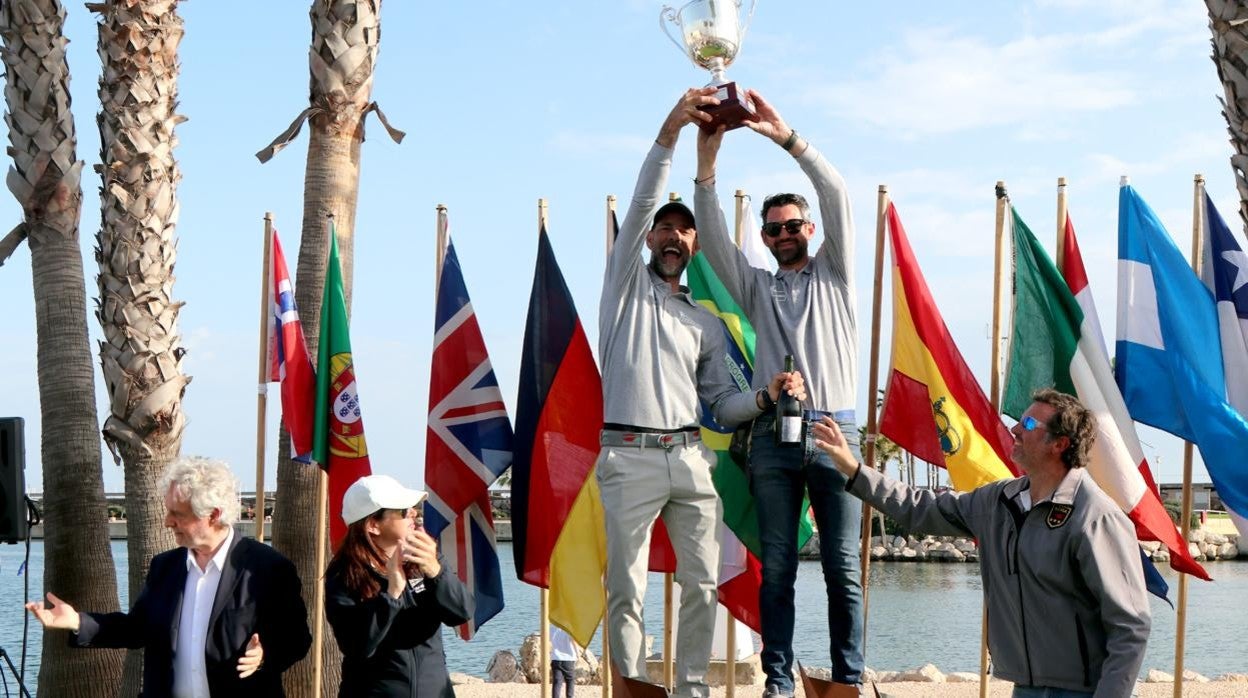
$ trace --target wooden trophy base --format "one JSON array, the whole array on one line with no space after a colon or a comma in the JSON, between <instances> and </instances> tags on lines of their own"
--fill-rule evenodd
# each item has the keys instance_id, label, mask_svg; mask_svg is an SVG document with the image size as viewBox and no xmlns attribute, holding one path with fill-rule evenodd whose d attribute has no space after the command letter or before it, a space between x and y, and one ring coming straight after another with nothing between
<instances>
[{"instance_id":1,"label":"wooden trophy base","mask_svg":"<svg viewBox=\"0 0 1248 698\"><path fill-rule=\"evenodd\" d=\"M759 118L754 108L753 104L735 82L727 82L718 86L718 91L713 95L720 100L720 104L698 107L712 116L712 122L700 124L701 128L708 131L712 131L723 125L728 131L743 126L746 121L757 122Z\"/></svg>"}]
</instances>

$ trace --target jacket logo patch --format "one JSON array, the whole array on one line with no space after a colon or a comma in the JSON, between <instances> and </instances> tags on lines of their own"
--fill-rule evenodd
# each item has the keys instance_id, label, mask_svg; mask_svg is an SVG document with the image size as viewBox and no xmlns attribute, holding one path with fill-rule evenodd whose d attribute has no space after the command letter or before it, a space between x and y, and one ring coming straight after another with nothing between
<instances>
[{"instance_id":1,"label":"jacket logo patch","mask_svg":"<svg viewBox=\"0 0 1248 698\"><path fill-rule=\"evenodd\" d=\"M1073 508L1071 505L1061 504L1053 504L1046 519L1046 525L1051 529L1056 529L1066 524L1069 518Z\"/></svg>"}]
</instances>

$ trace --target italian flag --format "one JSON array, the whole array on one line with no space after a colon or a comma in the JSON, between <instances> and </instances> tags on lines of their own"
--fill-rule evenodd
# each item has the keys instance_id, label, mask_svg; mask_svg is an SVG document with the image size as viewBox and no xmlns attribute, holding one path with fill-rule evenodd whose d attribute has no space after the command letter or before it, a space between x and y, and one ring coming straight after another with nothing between
<instances>
[{"instance_id":1,"label":"italian flag","mask_svg":"<svg viewBox=\"0 0 1248 698\"><path fill-rule=\"evenodd\" d=\"M1030 404L1033 390L1047 386L1076 396L1096 416L1098 431L1090 453L1089 474L1134 522L1139 539L1159 541L1169 549L1171 568L1209 580L1209 575L1191 556L1179 532L1162 505L1129 414L1114 378L1072 223L1067 216L1062 242L1062 270L1058 269L1016 211L1012 210L1014 249L1013 327L1003 407L1006 413L1018 418Z\"/></svg>"}]
</instances>

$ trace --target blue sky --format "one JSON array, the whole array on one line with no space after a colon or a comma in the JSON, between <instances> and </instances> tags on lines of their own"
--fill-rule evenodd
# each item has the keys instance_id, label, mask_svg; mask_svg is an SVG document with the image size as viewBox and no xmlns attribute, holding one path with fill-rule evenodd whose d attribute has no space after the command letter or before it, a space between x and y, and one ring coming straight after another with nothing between
<instances>
[{"instance_id":1,"label":"blue sky","mask_svg":"<svg viewBox=\"0 0 1248 698\"><path fill-rule=\"evenodd\" d=\"M1212 197L1243 240L1204 4L1153 0L849 3L764 1L729 77L760 92L843 173L851 188L856 222L861 406L865 410L876 189L887 183L948 326L983 385L988 378L995 181L1004 180L1021 215L1052 250L1056 177L1068 177L1070 205L1107 337L1115 336L1117 184L1126 173L1184 249L1190 249L1192 177L1203 172ZM514 413L519 356L536 246L536 201L549 198L550 235L591 342L596 346L605 196L615 193L626 207L638 167L661 122L684 89L709 80L666 40L657 27L661 1L602 3L549 0L543 3L385 3L373 97L408 139L396 146L372 117L363 151L356 245L352 340L374 471L421 482L433 314L435 205L446 203L460 260L507 405ZM180 318L188 374L184 452L226 458L249 487L254 480L256 333L263 214L272 210L293 267L299 240L307 133L265 166L253 157L307 105L308 2L182 2L186 34L181 46L179 160L182 172L176 298L186 302ZM0 324L0 413L27 418L29 490L42 490L29 254L24 245L0 271L4 323ZM100 72L93 15L71 2L67 28L84 192L82 239L92 297L95 269L91 252L99 222L96 82ZM810 188L794 162L769 142L743 129L727 136L720 159L718 185L727 211L736 187L755 195ZM1140 430L1159 481L1181 479L1181 444L1170 435ZM691 195L695 133L681 134L669 189ZM20 221L20 209L8 194L0 196L4 230ZM105 485L111 492L122 489L122 472L105 455ZM278 411L270 407L269 482L272 486ZM887 367L889 315L885 315L882 366ZM107 415L97 367L100 420ZM1194 479L1209 480L1198 458Z\"/></svg>"}]
</instances>

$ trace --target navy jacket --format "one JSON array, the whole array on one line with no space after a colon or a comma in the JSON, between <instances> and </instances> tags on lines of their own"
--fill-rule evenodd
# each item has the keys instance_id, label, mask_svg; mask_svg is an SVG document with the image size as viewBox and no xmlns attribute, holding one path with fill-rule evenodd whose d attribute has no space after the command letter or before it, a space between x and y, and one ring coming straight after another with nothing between
<instances>
[{"instance_id":1,"label":"navy jacket","mask_svg":"<svg viewBox=\"0 0 1248 698\"><path fill-rule=\"evenodd\" d=\"M331 567L325 578L326 616L344 656L339 694L340 698L398 698L452 698L454 694L446 666L441 637L441 626L458 626L472 617L474 602L465 586L445 564L437 577L409 581L409 586L397 600L385 592L387 580L377 573L383 591L370 599L362 600L347 589L339 571Z\"/></svg>"},{"instance_id":2,"label":"navy jacket","mask_svg":"<svg viewBox=\"0 0 1248 698\"><path fill-rule=\"evenodd\" d=\"M283 696L281 673L305 656L312 643L297 570L289 560L265 544L235 535L229 551L212 608L205 646L205 665L211 694L236 698ZM80 629L70 637L70 644L78 647L145 648L143 696L154 698L171 695L173 688L173 664L187 572L187 548L180 547L154 556L141 594L128 613L80 613ZM264 650L263 667L244 680L239 678L236 665L253 633L258 633Z\"/></svg>"}]
</instances>

